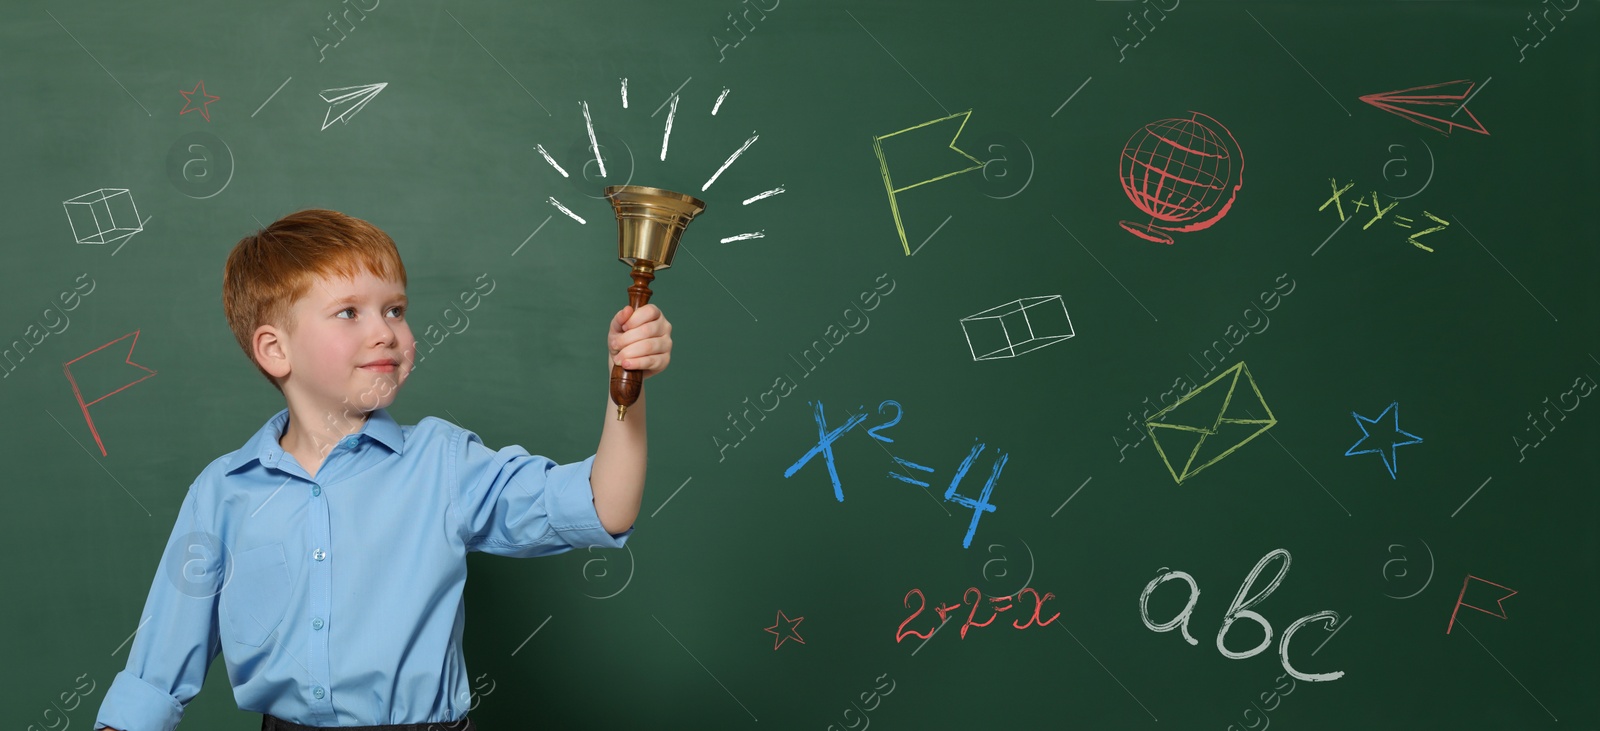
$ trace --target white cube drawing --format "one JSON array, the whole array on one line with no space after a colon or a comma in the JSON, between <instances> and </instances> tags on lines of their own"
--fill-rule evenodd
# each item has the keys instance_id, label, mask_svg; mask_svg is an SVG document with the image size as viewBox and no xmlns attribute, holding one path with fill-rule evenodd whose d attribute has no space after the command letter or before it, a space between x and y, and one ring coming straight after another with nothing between
<instances>
[{"instance_id":1,"label":"white cube drawing","mask_svg":"<svg viewBox=\"0 0 1600 731\"><path fill-rule=\"evenodd\" d=\"M967 339L974 361L1014 357L1075 336L1068 313L1060 295L1023 298L962 318L960 322Z\"/></svg>"},{"instance_id":2,"label":"white cube drawing","mask_svg":"<svg viewBox=\"0 0 1600 731\"><path fill-rule=\"evenodd\" d=\"M126 189L103 188L63 202L77 244L109 244L142 231L142 223L130 192Z\"/></svg>"}]
</instances>

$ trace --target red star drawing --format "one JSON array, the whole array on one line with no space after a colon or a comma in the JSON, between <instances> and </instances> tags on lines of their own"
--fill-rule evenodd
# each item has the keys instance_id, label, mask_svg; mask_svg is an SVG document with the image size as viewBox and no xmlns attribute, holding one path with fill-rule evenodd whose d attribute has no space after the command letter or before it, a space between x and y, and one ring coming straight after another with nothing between
<instances>
[{"instance_id":1,"label":"red star drawing","mask_svg":"<svg viewBox=\"0 0 1600 731\"><path fill-rule=\"evenodd\" d=\"M783 612L779 609L775 624L771 627L765 628L765 631L772 633L777 637L774 647L775 652L782 643L791 637L804 645L804 640L797 634L796 629L804 617L800 617L790 620L784 616ZM783 625L787 622L791 622L785 629L785 633L781 634L777 631L779 626Z\"/></svg>"},{"instance_id":2,"label":"red star drawing","mask_svg":"<svg viewBox=\"0 0 1600 731\"><path fill-rule=\"evenodd\" d=\"M179 90L179 92L186 100L185 107L180 112L180 116L193 111L198 111L206 121L210 122L208 107L210 103L221 98L206 93L202 79L194 89L189 91ZM195 107L191 106L194 100L191 95L197 94L204 98L201 106Z\"/></svg>"}]
</instances>

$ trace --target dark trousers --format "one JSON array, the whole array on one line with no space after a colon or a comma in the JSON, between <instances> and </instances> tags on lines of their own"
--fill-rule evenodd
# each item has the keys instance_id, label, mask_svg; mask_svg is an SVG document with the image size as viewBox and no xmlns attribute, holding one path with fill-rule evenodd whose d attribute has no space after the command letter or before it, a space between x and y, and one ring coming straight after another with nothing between
<instances>
[{"instance_id":1,"label":"dark trousers","mask_svg":"<svg viewBox=\"0 0 1600 731\"><path fill-rule=\"evenodd\" d=\"M340 731L477 731L471 719L465 716L454 722L432 722L412 724L379 725L348 727L319 727L302 725L267 714L263 716L262 731L323 731L323 729L336 729Z\"/></svg>"}]
</instances>

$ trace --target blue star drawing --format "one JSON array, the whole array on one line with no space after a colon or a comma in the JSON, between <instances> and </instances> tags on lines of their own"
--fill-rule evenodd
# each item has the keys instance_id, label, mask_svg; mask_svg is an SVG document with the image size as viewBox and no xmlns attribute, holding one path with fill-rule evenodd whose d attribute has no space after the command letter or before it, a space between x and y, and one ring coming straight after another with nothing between
<instances>
[{"instance_id":1,"label":"blue star drawing","mask_svg":"<svg viewBox=\"0 0 1600 731\"><path fill-rule=\"evenodd\" d=\"M1371 420L1351 411L1363 433L1362 438L1346 452L1345 456L1369 453L1379 453L1392 479L1397 479L1396 473L1397 467L1395 447L1422 443L1424 439L1399 428L1398 401L1390 404L1383 413ZM1393 412L1392 429L1396 440L1402 437L1408 437L1409 441L1391 441L1388 446L1374 446L1363 449L1359 449L1372 435L1367 429L1366 424L1376 425Z\"/></svg>"}]
</instances>

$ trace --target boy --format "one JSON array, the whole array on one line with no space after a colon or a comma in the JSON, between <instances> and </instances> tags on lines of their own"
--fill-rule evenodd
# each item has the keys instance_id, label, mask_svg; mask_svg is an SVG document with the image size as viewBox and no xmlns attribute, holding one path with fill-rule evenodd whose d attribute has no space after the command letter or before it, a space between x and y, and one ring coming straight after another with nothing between
<instances>
[{"instance_id":1,"label":"boy","mask_svg":"<svg viewBox=\"0 0 1600 731\"><path fill-rule=\"evenodd\" d=\"M428 727L476 728L464 715L471 701L462 646L467 552L523 557L555 554L586 546L622 547L639 512L646 467L645 399L643 393L620 422L609 398L596 455L563 466L513 445L493 452L474 433L434 417L401 427L385 411L414 364L416 341L404 317L406 272L391 238L369 223L333 211L316 209L293 213L238 242L224 266L224 315L242 348L288 404L240 448L205 467L188 491L146 602L127 663L105 694L94 727L126 731L173 731L220 650L239 708L263 714L263 730L361 726L376 731L422 731ZM654 305L617 312L607 333L610 362L654 376L669 364L671 326Z\"/></svg>"}]
</instances>

